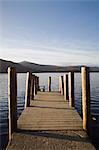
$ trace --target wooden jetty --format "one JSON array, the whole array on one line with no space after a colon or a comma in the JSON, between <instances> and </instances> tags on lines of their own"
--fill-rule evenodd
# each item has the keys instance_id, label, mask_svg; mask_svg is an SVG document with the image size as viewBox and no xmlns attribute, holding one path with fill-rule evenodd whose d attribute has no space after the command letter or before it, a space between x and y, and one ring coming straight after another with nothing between
<instances>
[{"instance_id":1,"label":"wooden jetty","mask_svg":"<svg viewBox=\"0 0 99 150\"><path fill-rule=\"evenodd\" d=\"M18 120L18 129L27 130L34 130L38 131L43 130L69 130L67 129L74 130L79 130L83 129L82 126L82 120L78 113L77 112L74 108L70 108L69 105L68 101L66 102L65 103L63 96L59 94L61 93L55 92L39 92L37 96L36 95L35 100L31 100L31 102L30 107L27 107L23 112Z\"/></svg>"},{"instance_id":2,"label":"wooden jetty","mask_svg":"<svg viewBox=\"0 0 99 150\"><path fill-rule=\"evenodd\" d=\"M59 149L68 149L66 150L73 149L78 149L93 150L95 149L93 145L91 143L85 131L86 130L87 132L89 121L90 113L91 112L86 109L91 109L87 106L89 106L89 101L90 97L89 90L89 78L87 70L84 66L82 69L82 82L84 83L82 87L83 103L83 121L81 118L74 106L75 106L74 97L74 73L69 73L69 76L65 75L63 80L63 77L60 77L59 83L59 91L55 92L51 90L51 77L49 77L48 82L48 91L42 92L39 91L39 78L35 76L30 73L27 73L26 89L25 104L25 108L22 113L18 120L17 120L16 116L17 112L16 107L17 102L16 101L17 92L14 91L14 95L13 93L13 89L12 88L16 89L16 78L15 69L13 68L9 68L8 71L8 75L9 77L8 82L9 108L9 143L7 147L8 150L26 149L41 150L46 149L50 150ZM69 90L67 85L67 84L69 84ZM15 97L13 101L13 96ZM14 104L14 109L13 107Z\"/></svg>"}]
</instances>

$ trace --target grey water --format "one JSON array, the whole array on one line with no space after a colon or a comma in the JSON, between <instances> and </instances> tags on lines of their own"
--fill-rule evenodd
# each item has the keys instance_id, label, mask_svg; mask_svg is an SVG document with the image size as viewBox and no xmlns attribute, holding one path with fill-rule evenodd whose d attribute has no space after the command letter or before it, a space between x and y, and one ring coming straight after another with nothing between
<instances>
[{"instance_id":1,"label":"grey water","mask_svg":"<svg viewBox=\"0 0 99 150\"><path fill-rule=\"evenodd\" d=\"M7 74L0 74L0 144L1 148L0 149L3 149L6 145L8 138L8 100L8 79ZM91 104L91 114L92 120L91 133L90 133L92 141L98 148L99 144L98 146L99 134L99 73L90 73L90 77L91 99L90 98ZM17 101L18 118L24 108L25 92L25 86L26 78L26 74L17 74ZM38 73L40 74L35 74L39 76L40 82L40 86L45 86L45 90L47 90L47 86L48 76L51 76L52 80L52 90L54 91L58 91L59 83L59 76L65 74L63 73ZM75 106L80 115L81 115L82 109L82 104L81 99L82 95L81 88L81 74L79 73L75 73L75 84L74 82L75 88Z\"/></svg>"}]
</instances>

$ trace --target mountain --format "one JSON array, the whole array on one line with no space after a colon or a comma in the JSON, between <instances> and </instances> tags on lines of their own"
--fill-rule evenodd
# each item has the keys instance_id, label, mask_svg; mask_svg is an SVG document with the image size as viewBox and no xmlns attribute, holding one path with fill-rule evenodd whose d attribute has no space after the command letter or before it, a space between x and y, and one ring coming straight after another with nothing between
<instances>
[{"instance_id":1,"label":"mountain","mask_svg":"<svg viewBox=\"0 0 99 150\"><path fill-rule=\"evenodd\" d=\"M90 72L99 72L99 67L90 67Z\"/></svg>"},{"instance_id":2,"label":"mountain","mask_svg":"<svg viewBox=\"0 0 99 150\"><path fill-rule=\"evenodd\" d=\"M34 70L37 72L52 71L55 71L57 68L57 66L49 65L42 65L34 63L24 61L22 62L18 63L25 67L29 67L27 68L32 69L32 72L34 72Z\"/></svg>"},{"instance_id":3,"label":"mountain","mask_svg":"<svg viewBox=\"0 0 99 150\"><path fill-rule=\"evenodd\" d=\"M80 66L72 66L64 67L60 66L48 65L42 65L28 62L24 61L19 63L21 64L21 65L25 67L28 67L30 69L36 70L36 72L66 72L75 70L77 72L81 71L80 70Z\"/></svg>"},{"instance_id":4,"label":"mountain","mask_svg":"<svg viewBox=\"0 0 99 150\"><path fill-rule=\"evenodd\" d=\"M7 73L7 68L10 67L15 67L17 72L20 73L25 73L29 71L32 72L36 73L45 72L67 72L71 71L80 72L81 66L68 66L64 67L60 66L48 65L42 65L29 62L25 61L19 63L11 62L13 61L8 61L0 59L0 73ZM90 67L90 71L93 72L99 72L99 67Z\"/></svg>"},{"instance_id":5,"label":"mountain","mask_svg":"<svg viewBox=\"0 0 99 150\"><path fill-rule=\"evenodd\" d=\"M23 67L21 64L10 61L8 61L0 59L0 73L7 73L7 72L8 67L15 67L17 72L22 73L20 72L24 72L24 73L28 71L32 71L33 70L29 70L27 67Z\"/></svg>"},{"instance_id":6,"label":"mountain","mask_svg":"<svg viewBox=\"0 0 99 150\"><path fill-rule=\"evenodd\" d=\"M27 67L32 70L35 70L37 72L51 72L49 71L54 72L67 72L71 71L80 72L81 66L82 65L78 66L64 66L66 67L61 66L47 65L42 65L29 62L25 61L18 63L25 67ZM90 66L90 71L93 72L99 72L99 67L93 67L95 66L91 67Z\"/></svg>"}]
</instances>

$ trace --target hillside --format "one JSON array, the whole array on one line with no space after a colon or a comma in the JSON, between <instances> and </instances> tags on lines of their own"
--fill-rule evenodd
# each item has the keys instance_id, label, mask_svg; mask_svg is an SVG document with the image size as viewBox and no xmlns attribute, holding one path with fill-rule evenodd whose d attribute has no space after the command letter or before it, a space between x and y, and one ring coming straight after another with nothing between
<instances>
[{"instance_id":1,"label":"hillside","mask_svg":"<svg viewBox=\"0 0 99 150\"><path fill-rule=\"evenodd\" d=\"M42 65L29 62L24 61L22 62L18 63L25 67L29 67L28 68L36 71L37 72L51 71L55 71L57 68L57 66L47 65Z\"/></svg>"},{"instance_id":2,"label":"hillside","mask_svg":"<svg viewBox=\"0 0 99 150\"><path fill-rule=\"evenodd\" d=\"M33 71L31 70L30 70L26 67L24 67L20 64L12 62L13 61L8 61L0 59L0 73L7 73L7 68L10 67L15 67L17 72L22 73L20 72L24 72L24 73L28 71Z\"/></svg>"},{"instance_id":3,"label":"hillside","mask_svg":"<svg viewBox=\"0 0 99 150\"><path fill-rule=\"evenodd\" d=\"M80 70L81 66L68 66L64 67L60 66L48 65L42 65L29 62L24 61L19 63L11 62L13 61L8 61L0 59L0 73L7 73L7 68L10 67L15 67L17 72L20 73L25 73L29 71L32 72L36 73L39 72L37 73L42 72L66 72L71 71L80 72ZM93 72L99 72L99 67L90 67L90 71Z\"/></svg>"}]
</instances>

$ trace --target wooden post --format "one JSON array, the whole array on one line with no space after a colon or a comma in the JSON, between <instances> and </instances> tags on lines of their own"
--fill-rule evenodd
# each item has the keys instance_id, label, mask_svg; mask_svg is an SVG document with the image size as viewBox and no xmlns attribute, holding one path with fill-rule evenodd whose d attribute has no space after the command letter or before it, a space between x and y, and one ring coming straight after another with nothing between
<instances>
[{"instance_id":1,"label":"wooden post","mask_svg":"<svg viewBox=\"0 0 99 150\"><path fill-rule=\"evenodd\" d=\"M37 91L39 91L39 77L37 77Z\"/></svg>"},{"instance_id":2,"label":"wooden post","mask_svg":"<svg viewBox=\"0 0 99 150\"><path fill-rule=\"evenodd\" d=\"M74 107L75 106L74 95L74 72L69 72L69 103L70 107Z\"/></svg>"},{"instance_id":3,"label":"wooden post","mask_svg":"<svg viewBox=\"0 0 99 150\"><path fill-rule=\"evenodd\" d=\"M34 97L36 95L36 91L35 82L35 75L33 75L34 81Z\"/></svg>"},{"instance_id":4,"label":"wooden post","mask_svg":"<svg viewBox=\"0 0 99 150\"><path fill-rule=\"evenodd\" d=\"M9 114L8 112L9 122L9 141L10 141L12 137L12 133L16 131L17 127L17 79L16 72L15 68L9 67L8 70L8 110Z\"/></svg>"},{"instance_id":5,"label":"wooden post","mask_svg":"<svg viewBox=\"0 0 99 150\"><path fill-rule=\"evenodd\" d=\"M37 76L35 76L35 95L37 95Z\"/></svg>"},{"instance_id":6,"label":"wooden post","mask_svg":"<svg viewBox=\"0 0 99 150\"><path fill-rule=\"evenodd\" d=\"M34 95L37 95L37 76L34 75Z\"/></svg>"},{"instance_id":7,"label":"wooden post","mask_svg":"<svg viewBox=\"0 0 99 150\"><path fill-rule=\"evenodd\" d=\"M25 101L25 108L30 106L30 98L31 84L31 78L32 74L29 72L27 72L26 86L26 90Z\"/></svg>"},{"instance_id":8,"label":"wooden post","mask_svg":"<svg viewBox=\"0 0 99 150\"><path fill-rule=\"evenodd\" d=\"M61 95L64 95L64 83L63 76L60 76L60 87Z\"/></svg>"},{"instance_id":9,"label":"wooden post","mask_svg":"<svg viewBox=\"0 0 99 150\"><path fill-rule=\"evenodd\" d=\"M69 96L68 95L68 74L64 74L64 100L68 100Z\"/></svg>"},{"instance_id":10,"label":"wooden post","mask_svg":"<svg viewBox=\"0 0 99 150\"><path fill-rule=\"evenodd\" d=\"M61 76L59 76L59 91L61 94Z\"/></svg>"},{"instance_id":11,"label":"wooden post","mask_svg":"<svg viewBox=\"0 0 99 150\"><path fill-rule=\"evenodd\" d=\"M85 67L83 67L81 68L82 78L82 103L83 109L82 107L83 113L83 129L86 130L88 129L88 127L90 119L90 79L89 72L89 68Z\"/></svg>"},{"instance_id":12,"label":"wooden post","mask_svg":"<svg viewBox=\"0 0 99 150\"><path fill-rule=\"evenodd\" d=\"M32 75L31 80L31 86L30 99L33 100L34 98L34 75Z\"/></svg>"},{"instance_id":13,"label":"wooden post","mask_svg":"<svg viewBox=\"0 0 99 150\"><path fill-rule=\"evenodd\" d=\"M51 76L49 76L48 79L48 91L51 92Z\"/></svg>"}]
</instances>

